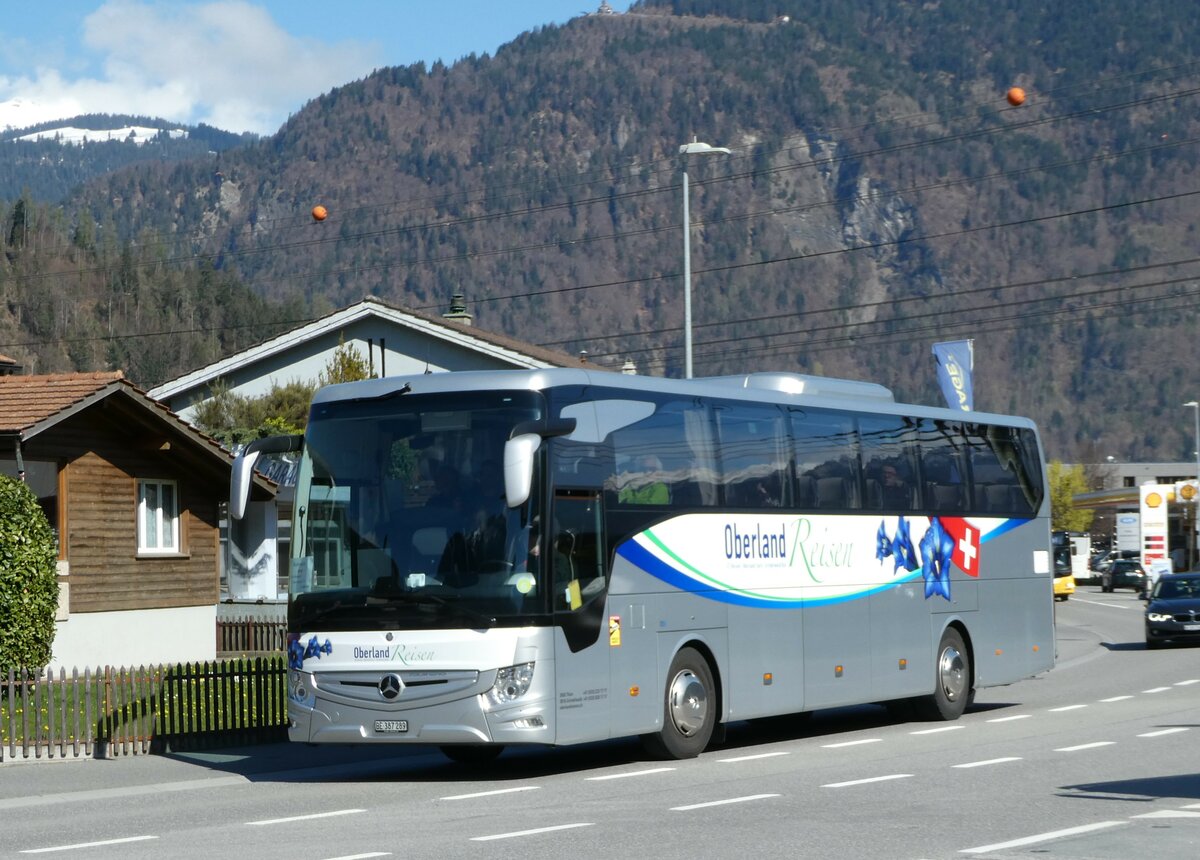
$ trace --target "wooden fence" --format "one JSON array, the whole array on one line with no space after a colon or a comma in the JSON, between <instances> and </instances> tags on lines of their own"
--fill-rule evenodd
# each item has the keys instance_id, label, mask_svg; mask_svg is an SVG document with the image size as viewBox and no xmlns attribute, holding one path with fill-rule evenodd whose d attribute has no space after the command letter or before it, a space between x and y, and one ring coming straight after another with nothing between
<instances>
[{"instance_id":1,"label":"wooden fence","mask_svg":"<svg viewBox=\"0 0 1200 860\"><path fill-rule=\"evenodd\" d=\"M81 676L79 670L37 673L32 681L10 670L6 679L0 676L0 760L82 757L101 758L280 740L286 738L286 657L281 653L270 656L155 667L86 669Z\"/></svg>"},{"instance_id":2,"label":"wooden fence","mask_svg":"<svg viewBox=\"0 0 1200 860\"><path fill-rule=\"evenodd\" d=\"M264 656L285 651L286 642L286 621L249 617L240 618L218 618L216 624L216 647L217 657L252 656Z\"/></svg>"}]
</instances>

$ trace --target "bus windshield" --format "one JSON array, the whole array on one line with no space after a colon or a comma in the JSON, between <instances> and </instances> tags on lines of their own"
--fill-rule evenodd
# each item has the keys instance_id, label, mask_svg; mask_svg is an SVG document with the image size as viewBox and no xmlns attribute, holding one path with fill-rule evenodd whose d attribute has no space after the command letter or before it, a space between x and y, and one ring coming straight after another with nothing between
<instances>
[{"instance_id":1,"label":"bus windshield","mask_svg":"<svg viewBox=\"0 0 1200 860\"><path fill-rule=\"evenodd\" d=\"M290 629L349 630L510 626L525 624L546 605L536 528L539 500L536 496L515 510L506 506L502 466L505 443L516 425L543 417L542 396L534 391L385 396L314 404L297 482L295 528L290 575Z\"/></svg>"}]
</instances>

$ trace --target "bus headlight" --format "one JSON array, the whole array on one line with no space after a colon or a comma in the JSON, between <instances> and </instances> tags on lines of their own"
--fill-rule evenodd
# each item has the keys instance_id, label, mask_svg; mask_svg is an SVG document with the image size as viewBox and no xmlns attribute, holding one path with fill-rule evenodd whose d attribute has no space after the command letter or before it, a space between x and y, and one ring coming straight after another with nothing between
<instances>
[{"instance_id":1,"label":"bus headlight","mask_svg":"<svg viewBox=\"0 0 1200 860\"><path fill-rule=\"evenodd\" d=\"M535 663L529 662L500 669L497 673L496 681L486 695L489 703L496 707L512 703L527 692L532 681Z\"/></svg>"},{"instance_id":2,"label":"bus headlight","mask_svg":"<svg viewBox=\"0 0 1200 860\"><path fill-rule=\"evenodd\" d=\"M289 695L294 701L303 702L308 698L309 692L306 685L304 674L295 670L289 671L288 686Z\"/></svg>"}]
</instances>

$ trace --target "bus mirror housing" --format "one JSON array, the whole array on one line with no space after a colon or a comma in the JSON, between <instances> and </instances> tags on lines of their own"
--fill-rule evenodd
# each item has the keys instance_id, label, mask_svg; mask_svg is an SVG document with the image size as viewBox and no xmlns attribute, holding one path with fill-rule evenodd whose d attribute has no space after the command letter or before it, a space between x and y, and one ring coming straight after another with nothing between
<instances>
[{"instance_id":1,"label":"bus mirror housing","mask_svg":"<svg viewBox=\"0 0 1200 860\"><path fill-rule=\"evenodd\" d=\"M282 453L300 451L303 446L303 435L270 437L256 440L245 447L234 459L231 475L229 509L229 514L232 519L239 520L244 516L249 497L255 466L261 454Z\"/></svg>"},{"instance_id":2,"label":"bus mirror housing","mask_svg":"<svg viewBox=\"0 0 1200 860\"><path fill-rule=\"evenodd\" d=\"M541 436L536 433L522 433L507 440L504 449L504 476L507 507L514 508L521 506L528 500L531 490L534 457L541 443Z\"/></svg>"},{"instance_id":3,"label":"bus mirror housing","mask_svg":"<svg viewBox=\"0 0 1200 860\"><path fill-rule=\"evenodd\" d=\"M577 423L573 417L554 419L541 419L522 422L515 426L504 447L504 472L506 503L511 508L519 507L528 500L531 490L534 457L543 438L569 435L576 429Z\"/></svg>"}]
</instances>

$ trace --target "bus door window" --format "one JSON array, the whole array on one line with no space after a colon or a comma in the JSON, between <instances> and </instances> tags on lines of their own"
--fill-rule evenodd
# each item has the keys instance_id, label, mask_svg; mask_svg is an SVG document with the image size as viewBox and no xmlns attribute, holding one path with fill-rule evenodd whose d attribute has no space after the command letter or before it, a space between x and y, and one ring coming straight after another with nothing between
<instances>
[{"instance_id":1,"label":"bus door window","mask_svg":"<svg viewBox=\"0 0 1200 860\"><path fill-rule=\"evenodd\" d=\"M961 426L958 422L922 419L919 430L919 443L922 462L926 506L935 512L958 512L964 510L967 505L965 477L966 473L964 458L965 448Z\"/></svg>"},{"instance_id":2,"label":"bus door window","mask_svg":"<svg viewBox=\"0 0 1200 860\"><path fill-rule=\"evenodd\" d=\"M572 652L578 652L597 643L605 623L607 585L605 566L602 501L600 492L595 490L570 490L560 489L555 491L550 521L551 529L547 543L550 555L553 609L567 645Z\"/></svg>"},{"instance_id":3,"label":"bus door window","mask_svg":"<svg viewBox=\"0 0 1200 860\"><path fill-rule=\"evenodd\" d=\"M717 423L725 504L734 507L765 508L791 506L791 483L788 476L789 452L783 415L778 409L737 403L721 404L714 409Z\"/></svg>"},{"instance_id":4,"label":"bus door window","mask_svg":"<svg viewBox=\"0 0 1200 860\"><path fill-rule=\"evenodd\" d=\"M555 494L552 528L548 543L551 549L556 609L575 612L604 592L605 584L600 496L596 491L559 489Z\"/></svg>"},{"instance_id":5,"label":"bus door window","mask_svg":"<svg viewBox=\"0 0 1200 860\"><path fill-rule=\"evenodd\" d=\"M858 438L852 416L832 412L791 409L791 419L797 484L796 503L798 507L835 510L856 509L860 506L860 463Z\"/></svg>"}]
</instances>

